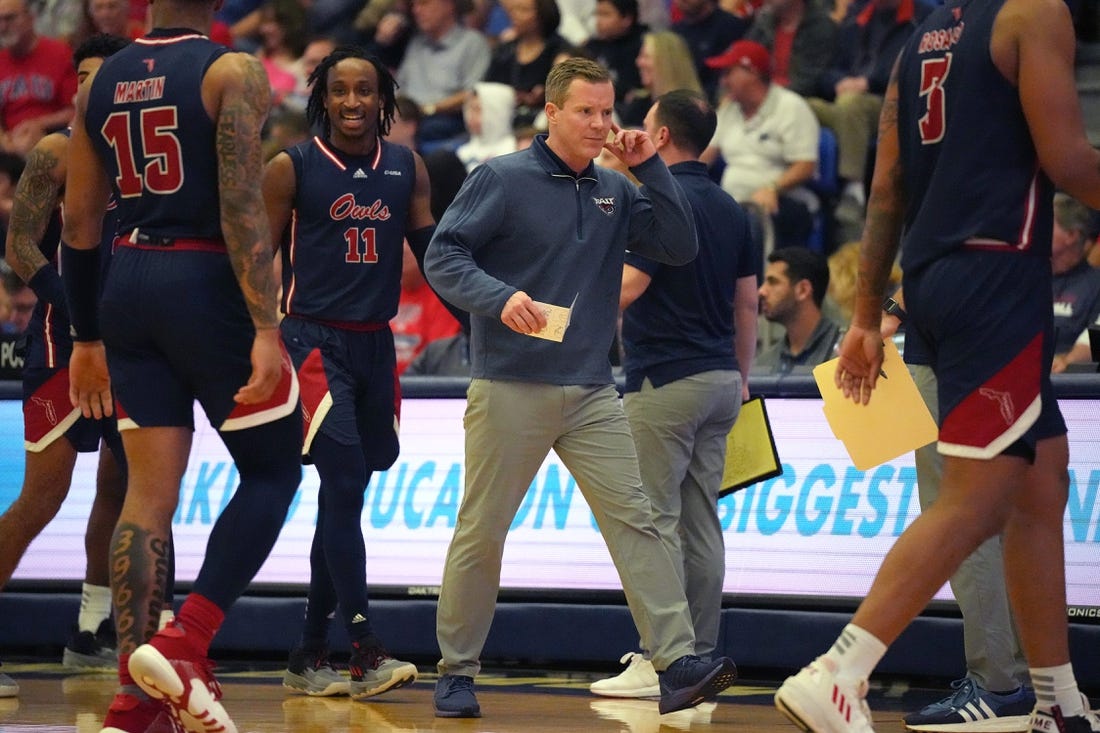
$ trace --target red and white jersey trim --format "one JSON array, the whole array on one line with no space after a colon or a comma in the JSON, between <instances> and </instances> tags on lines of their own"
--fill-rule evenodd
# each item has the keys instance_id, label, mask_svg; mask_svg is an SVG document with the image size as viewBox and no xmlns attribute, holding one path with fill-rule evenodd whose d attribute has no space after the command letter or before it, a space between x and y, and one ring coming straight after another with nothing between
<instances>
[{"instance_id":1,"label":"red and white jersey trim","mask_svg":"<svg viewBox=\"0 0 1100 733\"><path fill-rule=\"evenodd\" d=\"M158 46L174 44L183 41L198 39L208 39L208 37L199 33L195 33L165 38L149 38L145 37L133 40L136 45Z\"/></svg>"},{"instance_id":2,"label":"red and white jersey trim","mask_svg":"<svg viewBox=\"0 0 1100 733\"><path fill-rule=\"evenodd\" d=\"M60 370L48 379L23 405L25 436L24 447L27 452L36 453L41 452L66 433L81 417L80 410L72 405L69 396L68 368Z\"/></svg>"},{"instance_id":3,"label":"red and white jersey trim","mask_svg":"<svg viewBox=\"0 0 1100 733\"><path fill-rule=\"evenodd\" d=\"M937 446L938 452L944 455L983 460L988 460L994 458L1023 436L1028 431L1038 418L1041 413L1042 405L1041 397L1037 395L1033 401L1028 405L1020 415L1019 419L990 443L984 446L977 446L940 440Z\"/></svg>"},{"instance_id":4,"label":"red and white jersey trim","mask_svg":"<svg viewBox=\"0 0 1100 733\"><path fill-rule=\"evenodd\" d=\"M308 455L312 443L333 403L333 398L328 386L321 349L314 348L309 354L297 372L301 389L304 434L302 454Z\"/></svg>"},{"instance_id":5,"label":"red and white jersey trim","mask_svg":"<svg viewBox=\"0 0 1100 733\"><path fill-rule=\"evenodd\" d=\"M246 429L273 422L290 414L299 407L299 383L288 354L283 346L282 351L282 372L280 382L272 396L264 403L252 405L236 405L228 417L217 430L226 432Z\"/></svg>"},{"instance_id":6,"label":"red and white jersey trim","mask_svg":"<svg viewBox=\"0 0 1100 733\"><path fill-rule=\"evenodd\" d=\"M1043 334L1037 334L1021 352L964 398L944 416L939 435L938 451L942 454L977 459L989 459L998 455L1027 432L1039 418L1042 408L1042 398L1040 393Z\"/></svg>"}]
</instances>

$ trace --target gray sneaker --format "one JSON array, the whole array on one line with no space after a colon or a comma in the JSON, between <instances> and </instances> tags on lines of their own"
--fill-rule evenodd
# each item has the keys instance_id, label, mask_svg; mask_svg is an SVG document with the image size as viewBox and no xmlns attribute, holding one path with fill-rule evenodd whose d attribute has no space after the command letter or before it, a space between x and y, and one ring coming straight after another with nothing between
<instances>
[{"instance_id":1,"label":"gray sneaker","mask_svg":"<svg viewBox=\"0 0 1100 733\"><path fill-rule=\"evenodd\" d=\"M283 687L312 696L326 696L349 695L351 686L349 680L338 672L329 661L327 650L318 650L295 649L291 653L283 679Z\"/></svg>"},{"instance_id":2,"label":"gray sneaker","mask_svg":"<svg viewBox=\"0 0 1100 733\"><path fill-rule=\"evenodd\" d=\"M394 659L381 647L364 648L353 642L353 649L349 663L351 673L350 694L353 699L360 699L375 696L390 690L406 686L416 681L418 674L416 667L411 663Z\"/></svg>"},{"instance_id":3,"label":"gray sneaker","mask_svg":"<svg viewBox=\"0 0 1100 733\"><path fill-rule=\"evenodd\" d=\"M118 660L116 651L108 641L99 635L88 631L82 631L76 630L70 638L63 651L63 667L72 670L112 670L117 668Z\"/></svg>"},{"instance_id":4,"label":"gray sneaker","mask_svg":"<svg viewBox=\"0 0 1100 733\"><path fill-rule=\"evenodd\" d=\"M12 678L0 671L0 698L18 697L20 689L18 683Z\"/></svg>"}]
</instances>

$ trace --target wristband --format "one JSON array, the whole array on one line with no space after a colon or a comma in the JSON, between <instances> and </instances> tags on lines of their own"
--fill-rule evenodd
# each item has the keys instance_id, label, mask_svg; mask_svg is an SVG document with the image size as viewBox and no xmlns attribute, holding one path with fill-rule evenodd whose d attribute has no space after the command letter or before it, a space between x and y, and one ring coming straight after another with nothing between
<instances>
[{"instance_id":1,"label":"wristband","mask_svg":"<svg viewBox=\"0 0 1100 733\"><path fill-rule=\"evenodd\" d=\"M420 271L424 275L424 262L427 249L436 230L436 225L432 224L407 233L406 238L417 262ZM429 284L432 290L454 318L458 321L464 332L469 333L470 322L468 313L454 305L440 295L430 283Z\"/></svg>"},{"instance_id":2,"label":"wristband","mask_svg":"<svg viewBox=\"0 0 1100 733\"><path fill-rule=\"evenodd\" d=\"M75 249L62 242L61 249L62 277L66 299L69 305L70 333L75 342L101 341L98 316L100 265L101 254L99 246L92 249Z\"/></svg>"},{"instance_id":3,"label":"wristband","mask_svg":"<svg viewBox=\"0 0 1100 733\"><path fill-rule=\"evenodd\" d=\"M66 302L63 283L59 274L55 268L48 263L37 270L27 283L35 293L39 300L52 305L56 308L66 309Z\"/></svg>"},{"instance_id":4,"label":"wristband","mask_svg":"<svg viewBox=\"0 0 1100 733\"><path fill-rule=\"evenodd\" d=\"M436 230L436 225L433 224L428 226L420 228L406 234L406 238L408 242L420 269L423 270L425 255L430 241Z\"/></svg>"}]
</instances>

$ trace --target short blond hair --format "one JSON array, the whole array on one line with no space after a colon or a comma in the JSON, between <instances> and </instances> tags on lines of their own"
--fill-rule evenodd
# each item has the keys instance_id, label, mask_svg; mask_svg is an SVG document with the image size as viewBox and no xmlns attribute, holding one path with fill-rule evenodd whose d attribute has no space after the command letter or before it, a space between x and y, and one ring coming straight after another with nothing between
<instances>
[{"instance_id":1,"label":"short blond hair","mask_svg":"<svg viewBox=\"0 0 1100 733\"><path fill-rule=\"evenodd\" d=\"M576 79L592 83L613 82L609 70L594 60L581 57L573 57L564 60L552 67L547 77L545 85L545 100L560 108L564 106L571 83Z\"/></svg>"}]
</instances>

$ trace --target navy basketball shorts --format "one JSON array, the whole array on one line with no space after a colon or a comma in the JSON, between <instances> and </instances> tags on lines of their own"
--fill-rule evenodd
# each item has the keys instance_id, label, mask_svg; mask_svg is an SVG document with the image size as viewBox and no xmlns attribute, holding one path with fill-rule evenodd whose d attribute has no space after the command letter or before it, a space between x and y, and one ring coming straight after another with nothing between
<instances>
[{"instance_id":1,"label":"navy basketball shorts","mask_svg":"<svg viewBox=\"0 0 1100 733\"><path fill-rule=\"evenodd\" d=\"M43 451L61 437L65 437L77 452L93 452L99 449L101 439L113 440L117 439L117 425L114 417L97 420L82 417L79 409L71 404L69 396L69 381L67 365L71 354L72 345L68 334L45 334L41 322L33 323L25 337L23 381L24 446L26 451L34 453Z\"/></svg>"},{"instance_id":2,"label":"navy basketball shorts","mask_svg":"<svg viewBox=\"0 0 1100 733\"><path fill-rule=\"evenodd\" d=\"M288 356L284 352L283 375L270 400L256 405L238 405L232 398L251 376L251 350L256 332L226 253L167 248L146 249L117 246L101 302L101 327L106 348L120 430L158 426L193 428L193 402L197 398L213 427L220 431L238 430L272 422L292 413L298 406L298 384Z\"/></svg>"},{"instance_id":3,"label":"navy basketball shorts","mask_svg":"<svg viewBox=\"0 0 1100 733\"><path fill-rule=\"evenodd\" d=\"M313 438L320 432L340 444L361 446L369 470L385 470L395 463L399 450L400 386L397 374L393 335L388 326L369 331L354 331L295 317L286 317L282 323L284 341L298 372L303 408L304 441L303 455L308 457Z\"/></svg>"},{"instance_id":4,"label":"navy basketball shorts","mask_svg":"<svg viewBox=\"0 0 1100 733\"><path fill-rule=\"evenodd\" d=\"M996 456L1020 442L1033 453L1037 440L1065 434L1066 427L1053 393L1049 372L1053 356L1053 321L1051 273L1048 259L1012 252L960 249L905 277L906 329L906 359L931 365L937 377L940 406L939 453L986 460Z\"/></svg>"}]
</instances>

